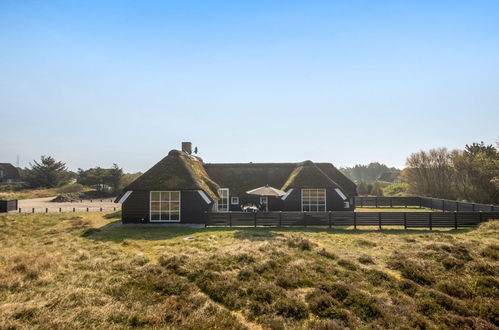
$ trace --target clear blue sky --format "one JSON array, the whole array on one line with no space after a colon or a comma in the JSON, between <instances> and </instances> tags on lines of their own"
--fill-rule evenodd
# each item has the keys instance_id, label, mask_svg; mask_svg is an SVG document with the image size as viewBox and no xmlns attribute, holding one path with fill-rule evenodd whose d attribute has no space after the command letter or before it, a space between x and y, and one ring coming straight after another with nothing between
<instances>
[{"instance_id":1,"label":"clear blue sky","mask_svg":"<svg viewBox=\"0 0 499 330\"><path fill-rule=\"evenodd\" d=\"M330 161L339 167L375 161L401 167L410 153L434 147L462 148L464 144L482 140L490 144L499 140L499 1L245 1L12 1L0 0L0 162L14 162L19 154L22 166L44 154L65 161L70 168L108 166L115 162L130 171L145 170L185 140L193 141L207 162L233 162Z\"/></svg>"}]
</instances>

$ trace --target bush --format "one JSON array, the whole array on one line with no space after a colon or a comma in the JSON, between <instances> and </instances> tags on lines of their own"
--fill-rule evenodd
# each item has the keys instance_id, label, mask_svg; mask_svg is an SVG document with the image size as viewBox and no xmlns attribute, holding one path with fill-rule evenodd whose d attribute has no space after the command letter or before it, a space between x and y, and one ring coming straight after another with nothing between
<instances>
[{"instance_id":1,"label":"bush","mask_svg":"<svg viewBox=\"0 0 499 330\"><path fill-rule=\"evenodd\" d=\"M407 259L400 257L395 257L390 260L388 264L391 269L397 270L401 272L402 276L415 282L424 285L430 285L434 283L435 279L433 275L426 269L416 260L412 259Z\"/></svg>"},{"instance_id":2,"label":"bush","mask_svg":"<svg viewBox=\"0 0 499 330\"><path fill-rule=\"evenodd\" d=\"M393 183L383 188L382 189L383 195L386 196L400 196L407 192L408 190L408 184L406 183Z\"/></svg>"},{"instance_id":3,"label":"bush","mask_svg":"<svg viewBox=\"0 0 499 330\"><path fill-rule=\"evenodd\" d=\"M294 298L282 298L277 300L275 304L276 313L285 317L292 318L298 320L304 319L308 317L308 309L306 304Z\"/></svg>"},{"instance_id":4,"label":"bush","mask_svg":"<svg viewBox=\"0 0 499 330\"><path fill-rule=\"evenodd\" d=\"M498 261L499 259L499 245L495 244L488 245L481 253L482 256L489 258L492 260Z\"/></svg>"},{"instance_id":5,"label":"bush","mask_svg":"<svg viewBox=\"0 0 499 330\"><path fill-rule=\"evenodd\" d=\"M61 193L73 193L82 192L85 188L86 187L82 185L77 183L73 183L71 184L67 184L56 189L56 192Z\"/></svg>"},{"instance_id":6,"label":"bush","mask_svg":"<svg viewBox=\"0 0 499 330\"><path fill-rule=\"evenodd\" d=\"M372 257L368 255L364 255L359 257L358 260L361 264L375 264L375 263Z\"/></svg>"}]
</instances>

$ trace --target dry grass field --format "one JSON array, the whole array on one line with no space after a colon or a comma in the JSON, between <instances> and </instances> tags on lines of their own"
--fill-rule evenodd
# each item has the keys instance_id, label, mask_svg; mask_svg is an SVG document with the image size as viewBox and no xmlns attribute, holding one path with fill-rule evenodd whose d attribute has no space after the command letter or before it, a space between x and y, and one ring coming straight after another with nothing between
<instances>
[{"instance_id":1,"label":"dry grass field","mask_svg":"<svg viewBox=\"0 0 499 330\"><path fill-rule=\"evenodd\" d=\"M108 226L118 219L112 214L86 213L64 214L0 215L0 329L39 328L46 329L159 327L189 329L264 328L279 329L402 328L467 328L496 329L499 324L499 221L490 221L475 229L444 231L386 229L382 231L365 230L306 228L155 228Z\"/></svg>"}]
</instances>

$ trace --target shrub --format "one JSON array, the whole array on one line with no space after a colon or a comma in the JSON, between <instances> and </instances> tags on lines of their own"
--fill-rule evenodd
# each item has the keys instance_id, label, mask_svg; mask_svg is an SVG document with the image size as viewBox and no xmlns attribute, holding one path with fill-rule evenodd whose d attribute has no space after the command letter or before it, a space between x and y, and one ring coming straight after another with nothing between
<instances>
[{"instance_id":1,"label":"shrub","mask_svg":"<svg viewBox=\"0 0 499 330\"><path fill-rule=\"evenodd\" d=\"M362 239L358 239L357 241L356 239L356 244L363 247L373 247L377 246L377 244L373 242L366 240Z\"/></svg>"},{"instance_id":2,"label":"shrub","mask_svg":"<svg viewBox=\"0 0 499 330\"><path fill-rule=\"evenodd\" d=\"M56 189L56 192L61 193L76 193L81 192L85 190L85 186L82 185L77 183L70 183L72 184L67 184Z\"/></svg>"},{"instance_id":3,"label":"shrub","mask_svg":"<svg viewBox=\"0 0 499 330\"><path fill-rule=\"evenodd\" d=\"M400 256L398 256L391 259L388 264L390 268L400 271L403 276L408 279L412 280L417 283L425 285L429 285L434 283L435 279L417 260L411 259L405 259Z\"/></svg>"},{"instance_id":4,"label":"shrub","mask_svg":"<svg viewBox=\"0 0 499 330\"><path fill-rule=\"evenodd\" d=\"M365 256L360 256L358 259L359 262L363 264L375 264L375 263L372 257L368 255L363 255Z\"/></svg>"},{"instance_id":5,"label":"shrub","mask_svg":"<svg viewBox=\"0 0 499 330\"><path fill-rule=\"evenodd\" d=\"M498 261L499 259L499 245L497 244L492 244L488 246L483 250L482 249L481 255L488 258L492 260Z\"/></svg>"},{"instance_id":6,"label":"shrub","mask_svg":"<svg viewBox=\"0 0 499 330\"><path fill-rule=\"evenodd\" d=\"M499 281L496 277L490 276L480 276L476 278L475 285L477 294L481 296L488 297L498 298L499 296Z\"/></svg>"},{"instance_id":7,"label":"shrub","mask_svg":"<svg viewBox=\"0 0 499 330\"><path fill-rule=\"evenodd\" d=\"M329 251L324 248L321 248L317 253L322 256L332 260L335 260L339 257L333 253Z\"/></svg>"},{"instance_id":8,"label":"shrub","mask_svg":"<svg viewBox=\"0 0 499 330\"><path fill-rule=\"evenodd\" d=\"M294 298L281 298L276 301L274 306L277 314L288 318L292 318L298 320L304 319L308 317L308 309L305 303Z\"/></svg>"},{"instance_id":9,"label":"shrub","mask_svg":"<svg viewBox=\"0 0 499 330\"><path fill-rule=\"evenodd\" d=\"M437 289L446 294L451 296L463 299L472 297L473 293L471 289L467 283L461 280L457 279L447 280L438 283L436 286Z\"/></svg>"},{"instance_id":10,"label":"shrub","mask_svg":"<svg viewBox=\"0 0 499 330\"><path fill-rule=\"evenodd\" d=\"M344 259L340 259L339 261L338 259L338 265L343 267L349 270L355 271L357 268L357 266L352 262Z\"/></svg>"},{"instance_id":11,"label":"shrub","mask_svg":"<svg viewBox=\"0 0 499 330\"><path fill-rule=\"evenodd\" d=\"M386 196L399 196L407 192L408 188L408 184L406 183L393 183L383 188L382 189L383 195Z\"/></svg>"},{"instance_id":12,"label":"shrub","mask_svg":"<svg viewBox=\"0 0 499 330\"><path fill-rule=\"evenodd\" d=\"M413 281L405 279L403 279L398 282L398 286L403 292L412 297L415 295L418 290L418 287Z\"/></svg>"},{"instance_id":13,"label":"shrub","mask_svg":"<svg viewBox=\"0 0 499 330\"><path fill-rule=\"evenodd\" d=\"M311 249L318 244L316 244L307 239L305 239L297 237L290 237L287 242L289 247L296 248L298 248L302 250L311 250Z\"/></svg>"}]
</instances>

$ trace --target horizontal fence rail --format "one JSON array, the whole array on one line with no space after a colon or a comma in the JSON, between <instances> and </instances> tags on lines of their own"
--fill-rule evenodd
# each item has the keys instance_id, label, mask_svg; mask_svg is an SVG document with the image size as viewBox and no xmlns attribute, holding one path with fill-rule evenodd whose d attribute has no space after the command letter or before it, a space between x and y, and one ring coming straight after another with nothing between
<instances>
[{"instance_id":1,"label":"horizontal fence rail","mask_svg":"<svg viewBox=\"0 0 499 330\"><path fill-rule=\"evenodd\" d=\"M53 213L86 212L106 212L119 211L122 209L119 207L56 207L48 208L39 207L35 208L18 208L17 211L19 213Z\"/></svg>"},{"instance_id":2,"label":"horizontal fence rail","mask_svg":"<svg viewBox=\"0 0 499 330\"><path fill-rule=\"evenodd\" d=\"M354 201L355 207L360 208L368 208L372 207L376 208L401 207L410 208L416 207L423 208L421 207L429 208L433 210L450 211L485 212L499 212L499 205L474 203L463 202L451 200L426 197L409 196L407 197L371 197L355 196Z\"/></svg>"},{"instance_id":3,"label":"horizontal fence rail","mask_svg":"<svg viewBox=\"0 0 499 330\"><path fill-rule=\"evenodd\" d=\"M278 227L285 226L326 226L330 228L334 226L352 226L356 228L359 226L377 226L380 230L384 226L402 226L406 228L459 228L475 226L485 221L492 219L499 219L499 212L467 212L463 211L455 212L365 212L343 211L331 211L329 212L313 212L309 213L295 212L258 212L254 213L238 212L216 213L206 213L206 226L251 226L255 227L262 226Z\"/></svg>"}]
</instances>

